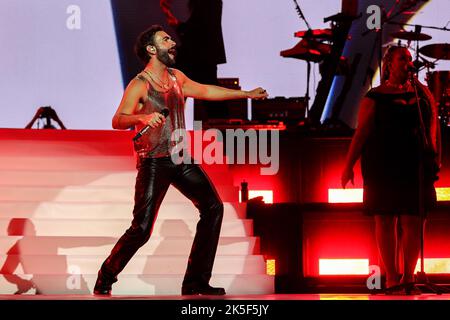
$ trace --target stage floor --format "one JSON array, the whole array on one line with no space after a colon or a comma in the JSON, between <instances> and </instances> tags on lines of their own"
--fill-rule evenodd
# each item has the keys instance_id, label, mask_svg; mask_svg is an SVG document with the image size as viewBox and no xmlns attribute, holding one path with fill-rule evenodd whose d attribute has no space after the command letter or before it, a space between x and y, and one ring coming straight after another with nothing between
<instances>
[{"instance_id":1,"label":"stage floor","mask_svg":"<svg viewBox=\"0 0 450 320\"><path fill-rule=\"evenodd\" d=\"M280 294L258 295L239 295L211 296L191 296L169 295L150 295L146 296L142 295L136 296L113 295L109 297L101 297L90 295L0 295L0 300L176 300L180 301L185 300L266 300L309 300L313 301L326 300L375 300L373 301L383 300L450 300L450 294L444 294L440 295L427 293L427 294L405 296L407 295L389 295L379 294L375 295L367 294Z\"/></svg>"}]
</instances>

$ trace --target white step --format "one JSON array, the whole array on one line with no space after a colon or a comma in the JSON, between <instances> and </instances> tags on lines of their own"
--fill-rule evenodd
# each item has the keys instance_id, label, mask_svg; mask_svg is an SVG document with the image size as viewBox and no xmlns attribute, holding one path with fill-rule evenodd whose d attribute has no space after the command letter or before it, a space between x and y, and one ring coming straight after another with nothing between
<instances>
[{"instance_id":1,"label":"white step","mask_svg":"<svg viewBox=\"0 0 450 320\"><path fill-rule=\"evenodd\" d=\"M137 170L121 171L61 171L39 170L0 170L0 177L1 175L0 185L5 186L84 186L134 186Z\"/></svg>"},{"instance_id":2,"label":"white step","mask_svg":"<svg viewBox=\"0 0 450 320\"><path fill-rule=\"evenodd\" d=\"M8 156L23 155L34 156L38 155L53 156L96 155L133 155L133 146L132 139L136 133L129 130L124 131L110 130L46 130L0 129L0 149L3 150L3 154ZM196 140L193 140L193 131L187 131L187 136L189 139L191 147L201 147L203 151L206 146L222 147L223 144L215 133L213 136L215 139L204 144L202 140L202 132L197 131L195 135ZM193 148L189 149L192 154Z\"/></svg>"},{"instance_id":3,"label":"white step","mask_svg":"<svg viewBox=\"0 0 450 320\"><path fill-rule=\"evenodd\" d=\"M60 202L36 202L4 201L0 202L0 216L4 218L34 218L57 219L131 219L134 205L131 199L129 202L119 202L115 203L107 202L102 203ZM199 216L199 211L191 202L170 202L165 199L160 208L158 215L158 219L192 219ZM246 216L246 203L236 203L224 202L224 220L237 219L244 219Z\"/></svg>"},{"instance_id":4,"label":"white step","mask_svg":"<svg viewBox=\"0 0 450 320\"><path fill-rule=\"evenodd\" d=\"M131 202L134 198L134 187L112 187L90 186L47 187L41 186L30 187L26 186L0 186L0 201L48 201L71 202ZM239 188L232 186L215 186L223 202L239 202ZM190 202L182 193L171 185L163 201L176 202Z\"/></svg>"},{"instance_id":5,"label":"white step","mask_svg":"<svg viewBox=\"0 0 450 320\"><path fill-rule=\"evenodd\" d=\"M107 203L90 203L68 202L40 202L32 201L28 202L10 201L2 201L0 204L0 216L4 218L32 218L55 219L132 219L132 214L134 205L132 201L127 202ZM159 209L158 219L192 219L198 217L199 213L198 209L191 203L187 202L169 202L165 199ZM244 219L246 216L246 203L224 202L224 220L235 219Z\"/></svg>"},{"instance_id":6,"label":"white step","mask_svg":"<svg viewBox=\"0 0 450 320\"><path fill-rule=\"evenodd\" d=\"M88 171L97 171L101 170L105 171L126 170L132 170L136 168L136 160L131 156L70 156L26 156L26 152L23 156L0 156L0 169L5 170L26 170L38 168L47 171L62 171L66 170L71 171L77 171L81 170Z\"/></svg>"},{"instance_id":7,"label":"white step","mask_svg":"<svg viewBox=\"0 0 450 320\"><path fill-rule=\"evenodd\" d=\"M47 236L33 237L28 236L24 237L18 236L2 236L0 239L0 254L8 254L37 255L52 255L56 254L69 255L103 255L109 253L118 239L115 237L87 237ZM139 249L139 254L148 255L188 255L191 249L193 237L154 237L152 236L148 242ZM236 255L257 254L259 251L259 238L255 237L220 237L217 251L217 255Z\"/></svg>"},{"instance_id":8,"label":"white step","mask_svg":"<svg viewBox=\"0 0 450 320\"><path fill-rule=\"evenodd\" d=\"M136 158L133 156L111 155L77 155L67 156L57 155L53 156L45 155L29 155L25 150L22 156L12 155L8 156L3 153L0 157L0 170L13 170L17 171L24 170L32 170L38 168L44 171L113 171L136 170ZM215 163L211 165L207 165L202 163L202 167L209 173L214 172L222 172L227 170L228 165L223 163Z\"/></svg>"},{"instance_id":9,"label":"white step","mask_svg":"<svg viewBox=\"0 0 450 320\"><path fill-rule=\"evenodd\" d=\"M14 261L19 261L23 271L28 274L65 274L73 272L80 274L97 274L100 267L110 252L105 255L86 256L66 255L0 255L0 265L5 265L7 258ZM188 255L144 255L136 254L125 267L121 274L184 274L188 260ZM216 255L213 270L213 274L265 274L265 259L260 255L228 255L224 256Z\"/></svg>"},{"instance_id":10,"label":"white step","mask_svg":"<svg viewBox=\"0 0 450 320\"><path fill-rule=\"evenodd\" d=\"M120 155L133 156L132 138L135 133L128 131L98 130L44 130L4 129L0 129L0 146L3 155L12 156L22 155L35 156L49 156L100 155Z\"/></svg>"},{"instance_id":11,"label":"white step","mask_svg":"<svg viewBox=\"0 0 450 320\"><path fill-rule=\"evenodd\" d=\"M44 170L33 170L0 170L0 185L7 186L80 186L84 185L89 186L134 186L137 170L121 171L66 171ZM215 184L220 185L233 185L232 175L222 172L211 171L206 169L208 175Z\"/></svg>"},{"instance_id":12,"label":"white step","mask_svg":"<svg viewBox=\"0 0 450 320\"><path fill-rule=\"evenodd\" d=\"M183 275L119 275L119 281L113 285L112 295L174 295L179 296L181 293L181 286L183 279ZM96 280L96 275L42 275L36 274L32 275L22 274L17 275L22 279L32 279L34 284L39 290L40 294L91 294ZM274 294L274 277L266 275L213 275L210 284L214 286L224 287L228 295L265 294ZM4 278L4 275L0 275L0 294L15 294L19 287ZM36 294L36 289L34 288L27 290L26 286L27 282L23 281L25 293Z\"/></svg>"},{"instance_id":13,"label":"white step","mask_svg":"<svg viewBox=\"0 0 450 320\"><path fill-rule=\"evenodd\" d=\"M10 223L10 219L0 218L0 236L12 235L43 236L113 236L119 237L131 226L131 219L111 219L107 220L79 219L27 219L26 223L21 230L17 230L15 234L11 234ZM167 237L171 236L186 237L194 236L195 234L198 219L190 219L186 220L178 219L157 219L154 225L152 235L158 237ZM223 220L220 236L253 236L253 221L248 219Z\"/></svg>"}]
</instances>

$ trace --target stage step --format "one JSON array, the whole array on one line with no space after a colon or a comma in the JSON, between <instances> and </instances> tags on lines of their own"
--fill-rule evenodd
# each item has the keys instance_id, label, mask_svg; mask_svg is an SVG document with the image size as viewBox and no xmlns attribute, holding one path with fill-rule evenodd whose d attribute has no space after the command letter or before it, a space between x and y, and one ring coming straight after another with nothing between
<instances>
[{"instance_id":1,"label":"stage step","mask_svg":"<svg viewBox=\"0 0 450 320\"><path fill-rule=\"evenodd\" d=\"M54 255L58 254L67 255L103 255L109 253L118 239L117 237L76 236L72 237L64 236L2 236L0 239L0 254L31 255ZM148 242L138 250L139 254L149 255L189 255L194 237L160 237L152 236ZM222 236L219 240L217 255L250 255L259 253L259 238L255 237L228 237Z\"/></svg>"},{"instance_id":2,"label":"stage step","mask_svg":"<svg viewBox=\"0 0 450 320\"><path fill-rule=\"evenodd\" d=\"M20 235L35 236L115 236L119 237L131 226L131 219L114 219L104 220L82 219L41 219L33 218L26 221L25 226L21 225L22 230L18 230ZM157 219L154 225L152 235L155 236L167 237L171 236L188 237L195 235L198 219ZM243 219L236 219L223 221L221 229L221 236L253 236L253 220ZM10 219L0 218L0 236L12 235L10 225Z\"/></svg>"},{"instance_id":3,"label":"stage step","mask_svg":"<svg viewBox=\"0 0 450 320\"><path fill-rule=\"evenodd\" d=\"M134 132L129 131L87 130L32 130L0 129L0 241L0 294L28 293L57 294L91 294L100 266L120 237L131 224L134 202L134 189L136 174L136 161L131 142ZM119 276L119 282L113 286L113 295L179 295L200 213L193 204L174 187L170 187L161 206L150 240L139 250ZM253 220L246 220L246 204L239 204L239 186L235 186L227 164L201 164L216 188L224 204L224 218L210 285L224 287L228 294L272 294L274 290L274 277L266 275L264 258L260 253L259 237L253 237ZM32 279L33 283L31 287L25 279Z\"/></svg>"},{"instance_id":4,"label":"stage step","mask_svg":"<svg viewBox=\"0 0 450 320\"><path fill-rule=\"evenodd\" d=\"M36 186L32 187L24 186L0 186L0 201L47 201L70 202L129 202L134 200L134 187L112 187L90 186L71 186L60 188L56 187ZM217 190L222 201L227 202L239 202L239 187L229 186L217 186ZM172 185L164 198L164 202L189 202L189 200L175 188Z\"/></svg>"},{"instance_id":5,"label":"stage step","mask_svg":"<svg viewBox=\"0 0 450 320\"><path fill-rule=\"evenodd\" d=\"M113 156L109 155L97 156L93 155L53 156L40 156L26 155L26 153L22 156L8 156L4 154L0 157L0 170L29 170L33 168L39 168L45 171L78 171L82 170L87 171L111 171L136 170L136 161L134 156ZM228 165L221 163L209 165L202 163L200 164L208 174L212 172L220 172L227 171Z\"/></svg>"},{"instance_id":6,"label":"stage step","mask_svg":"<svg viewBox=\"0 0 450 320\"><path fill-rule=\"evenodd\" d=\"M32 168L38 168L44 171L107 171L136 170L136 164L133 156L59 156L27 156L24 153L24 156L0 156L0 170L28 170Z\"/></svg>"},{"instance_id":7,"label":"stage step","mask_svg":"<svg viewBox=\"0 0 450 320\"><path fill-rule=\"evenodd\" d=\"M100 267L103 262L108 256L109 252L105 255L91 255L87 256L65 255L0 255L0 265L4 265L8 266L7 258L11 261L19 261L24 272L28 274L63 274L75 272L81 274L97 274ZM184 274L188 260L188 256L184 255L140 255L138 252L130 261L120 274ZM215 259L213 270L213 274L265 274L265 266L263 257L259 255L229 255L223 256L217 255Z\"/></svg>"},{"instance_id":8,"label":"stage step","mask_svg":"<svg viewBox=\"0 0 450 320\"><path fill-rule=\"evenodd\" d=\"M132 219L132 213L134 205L131 199L127 202L115 202L92 203L70 202L41 202L0 201L0 217L7 218L32 218L55 219L101 219L105 220L114 219ZM158 215L158 219L193 219L199 217L199 211L191 202L170 202L165 199L160 208ZM224 202L224 221L232 219L245 219L246 215L246 203L235 203Z\"/></svg>"},{"instance_id":9,"label":"stage step","mask_svg":"<svg viewBox=\"0 0 450 320\"><path fill-rule=\"evenodd\" d=\"M22 279L32 279L32 282L20 281L21 293L36 294L37 288L39 294L81 294L79 295L92 294L97 275L44 275L36 274L32 275L24 274L18 274L17 276ZM183 275L119 275L119 281L113 285L112 295L174 295L179 296L181 293L181 286L183 279ZM274 294L274 277L260 274L242 275L225 274L223 275L213 275L210 284L214 286L224 287L228 295ZM0 294L13 294L18 292L18 286L10 282L17 281L17 278L7 280L4 275L0 275ZM29 284L34 284L34 288L30 288Z\"/></svg>"},{"instance_id":10,"label":"stage step","mask_svg":"<svg viewBox=\"0 0 450 320\"><path fill-rule=\"evenodd\" d=\"M7 186L80 186L86 185L89 186L134 186L137 170L109 171L91 171L75 170L71 171L39 170L6 170L4 169L0 171L0 185ZM232 175L227 174L223 171L213 171L205 169L209 177L216 186L221 185L233 185Z\"/></svg>"},{"instance_id":11,"label":"stage step","mask_svg":"<svg viewBox=\"0 0 450 320\"><path fill-rule=\"evenodd\" d=\"M19 129L0 129L0 146L2 150L2 155L9 156L43 156L48 157L82 155L109 156L115 156L119 155L133 157L133 148L132 143L133 132L126 130L122 131L104 130L37 130L33 129L29 130Z\"/></svg>"}]
</instances>

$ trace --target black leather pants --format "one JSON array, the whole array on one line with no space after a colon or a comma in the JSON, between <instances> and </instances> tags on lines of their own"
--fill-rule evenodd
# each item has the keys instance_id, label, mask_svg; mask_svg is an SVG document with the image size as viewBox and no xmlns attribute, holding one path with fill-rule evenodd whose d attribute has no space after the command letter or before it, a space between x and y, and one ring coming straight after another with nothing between
<instances>
[{"instance_id":1,"label":"black leather pants","mask_svg":"<svg viewBox=\"0 0 450 320\"><path fill-rule=\"evenodd\" d=\"M160 205L168 189L171 184L194 203L200 213L200 218L191 250L185 275L183 285L197 285L208 284L210 279L217 247L223 215L223 204L217 192L206 174L200 166L195 164L174 164L169 156L166 158L149 158L142 160L138 166L138 171L135 188L135 204L133 212L134 217L131 226L120 238L103 264L100 270L101 276L106 280L114 281L138 249L149 240Z\"/></svg>"}]
</instances>

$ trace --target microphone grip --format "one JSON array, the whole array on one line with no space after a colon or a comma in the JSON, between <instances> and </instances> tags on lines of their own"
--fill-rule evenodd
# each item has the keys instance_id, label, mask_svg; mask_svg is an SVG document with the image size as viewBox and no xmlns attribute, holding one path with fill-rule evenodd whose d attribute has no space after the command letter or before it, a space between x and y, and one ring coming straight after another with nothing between
<instances>
[{"instance_id":1,"label":"microphone grip","mask_svg":"<svg viewBox=\"0 0 450 320\"><path fill-rule=\"evenodd\" d=\"M150 128L150 125L146 125L133 137L133 141L135 141L142 137ZM160 113L165 117L167 117L169 114L169 110L168 108L164 108Z\"/></svg>"},{"instance_id":2,"label":"microphone grip","mask_svg":"<svg viewBox=\"0 0 450 320\"><path fill-rule=\"evenodd\" d=\"M147 132L150 127L151 126L147 125L141 129L133 138L133 141L135 141L142 137L143 133L144 135L146 131Z\"/></svg>"}]
</instances>

